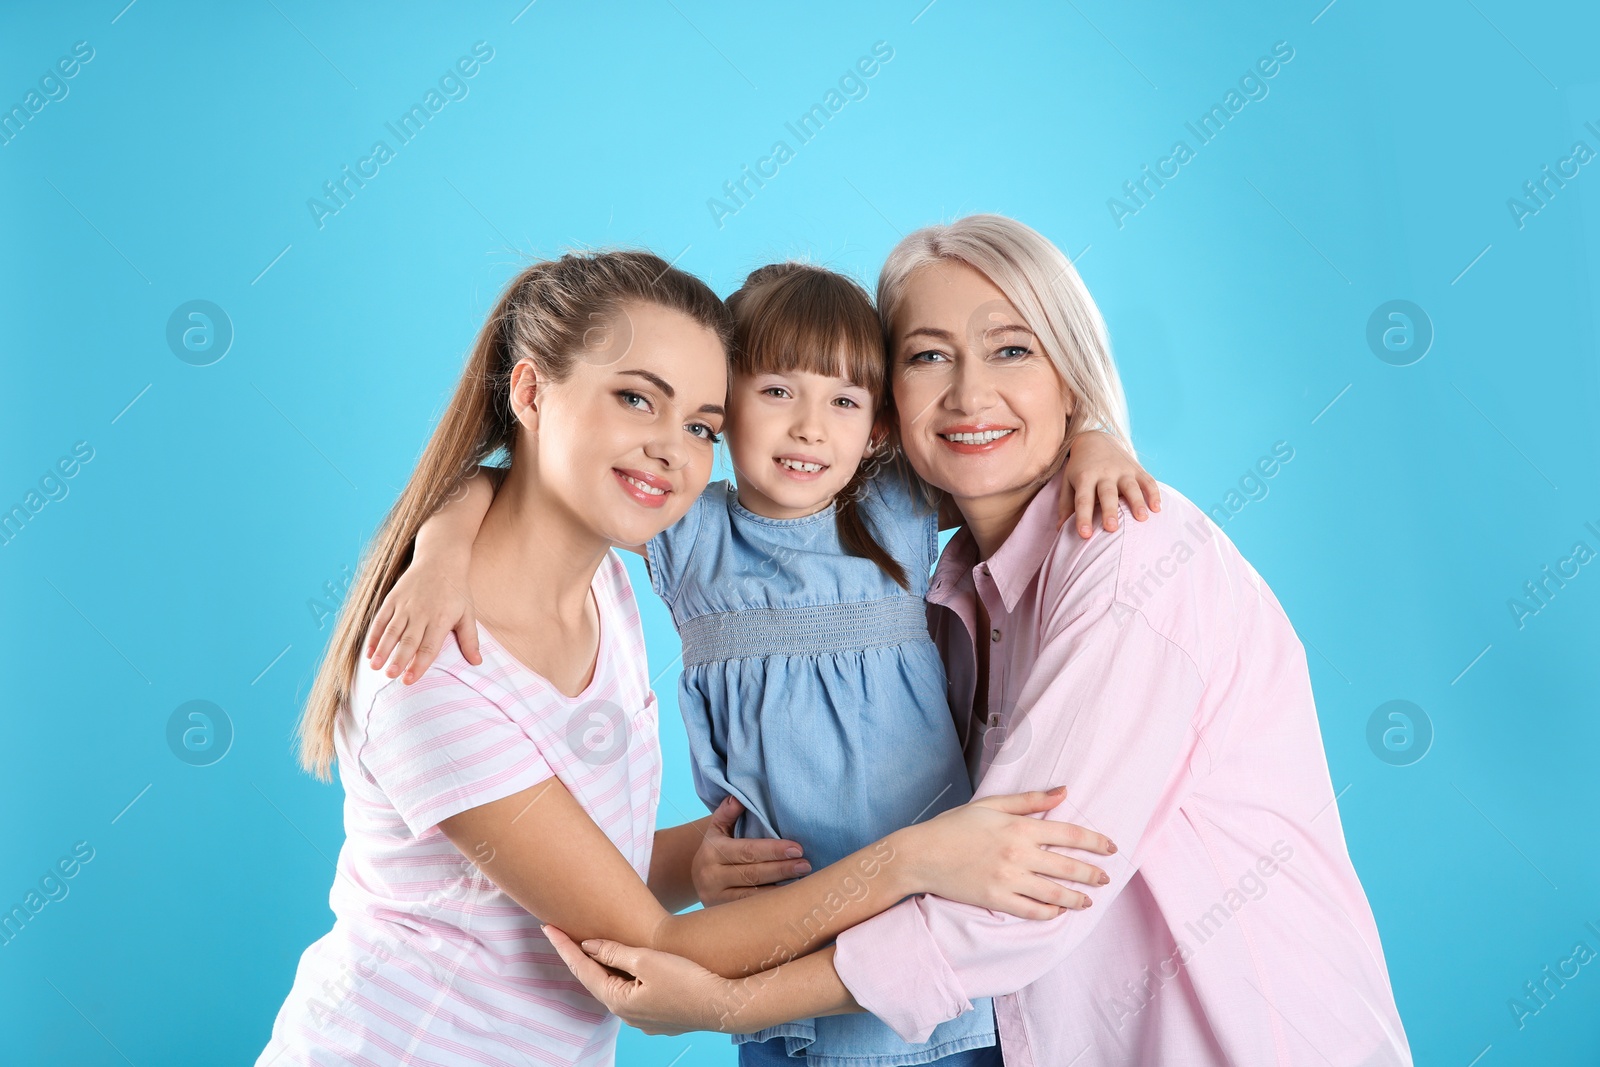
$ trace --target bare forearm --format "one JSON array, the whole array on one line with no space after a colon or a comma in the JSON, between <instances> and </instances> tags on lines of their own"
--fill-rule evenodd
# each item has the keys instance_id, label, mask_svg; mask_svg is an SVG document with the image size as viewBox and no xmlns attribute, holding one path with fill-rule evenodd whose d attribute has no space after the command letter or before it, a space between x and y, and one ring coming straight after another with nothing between
<instances>
[{"instance_id":1,"label":"bare forearm","mask_svg":"<svg viewBox=\"0 0 1600 1067\"><path fill-rule=\"evenodd\" d=\"M469 558L474 540L494 497L495 481L485 468L480 467L448 497L422 525L417 533L415 554L417 558Z\"/></svg>"},{"instance_id":2,"label":"bare forearm","mask_svg":"<svg viewBox=\"0 0 1600 1067\"><path fill-rule=\"evenodd\" d=\"M814 953L771 969L733 980L729 1007L719 1020L719 1030L726 1033L750 1033L793 1020L864 1011L840 979L833 963L835 948L830 945Z\"/></svg>"},{"instance_id":3,"label":"bare forearm","mask_svg":"<svg viewBox=\"0 0 1600 1067\"><path fill-rule=\"evenodd\" d=\"M922 891L903 852L903 837L893 834L801 880L711 908L667 917L659 924L649 947L683 956L726 978L738 978L765 970L813 951L850 927L888 909L909 894Z\"/></svg>"},{"instance_id":4,"label":"bare forearm","mask_svg":"<svg viewBox=\"0 0 1600 1067\"><path fill-rule=\"evenodd\" d=\"M706 827L710 820L708 816L699 820L660 830L655 834L648 880L649 887L656 898L668 912L678 912L698 902L698 896L691 877L691 862L706 832Z\"/></svg>"}]
</instances>

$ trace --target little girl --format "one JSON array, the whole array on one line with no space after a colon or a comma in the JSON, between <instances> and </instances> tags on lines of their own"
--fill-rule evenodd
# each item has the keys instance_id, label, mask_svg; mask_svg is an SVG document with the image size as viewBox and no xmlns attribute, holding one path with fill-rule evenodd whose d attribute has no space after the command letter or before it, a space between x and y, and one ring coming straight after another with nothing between
<instances>
[{"instance_id":1,"label":"little girl","mask_svg":"<svg viewBox=\"0 0 1600 1067\"><path fill-rule=\"evenodd\" d=\"M928 632L924 597L937 551L938 509L931 493L893 458L883 417L886 364L880 323L865 292L849 278L812 266L786 262L756 270L727 302L734 316L733 373L724 432L739 484L711 483L682 519L648 541L645 552L652 586L669 606L683 645L680 697L698 795L713 810L732 796L742 808L736 836L792 839L818 867L835 862L884 835L971 800L971 784L946 697L944 669ZM998 1063L992 1004L984 998L971 1011L937 1026L925 1044L909 1045L873 1016L859 1013L792 1022L735 1038L743 1065L806 1062L834 1067ZM424 643L407 676L428 666L427 639L405 620L451 615L409 599L412 589L465 587L460 547L447 554L423 539L416 560L379 615L368 649L378 667L398 643L391 678L410 657L407 641ZM1112 483L1145 473L1102 434L1085 434L1064 476L1088 489L1085 469L1110 469ZM433 539L472 526L493 495L479 483L431 522ZM1144 500L1136 486L1127 493L1141 518ZM731 898L699 887L708 904Z\"/></svg>"}]
</instances>

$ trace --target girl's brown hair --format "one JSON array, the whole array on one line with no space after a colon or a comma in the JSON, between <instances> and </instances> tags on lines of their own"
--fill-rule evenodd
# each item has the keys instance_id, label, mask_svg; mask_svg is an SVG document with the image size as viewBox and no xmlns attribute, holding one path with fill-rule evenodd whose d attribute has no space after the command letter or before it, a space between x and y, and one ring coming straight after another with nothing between
<instances>
[{"instance_id":1,"label":"girl's brown hair","mask_svg":"<svg viewBox=\"0 0 1600 1067\"><path fill-rule=\"evenodd\" d=\"M757 268L727 301L734 318L732 355L735 374L808 372L846 379L867 390L872 398L875 430L883 418L887 388L885 346L881 323L864 288L846 276L809 264L786 262ZM874 456L861 463L836 500L836 523L841 545L851 555L871 560L894 581L909 590L905 568L883 548L870 531L857 505L866 485L892 454L889 435L874 434L879 446Z\"/></svg>"},{"instance_id":2,"label":"girl's brown hair","mask_svg":"<svg viewBox=\"0 0 1600 1067\"><path fill-rule=\"evenodd\" d=\"M519 424L509 404L510 370L522 359L532 360L542 376L554 382L567 380L586 345L586 332L608 323L628 303L651 304L683 313L728 343L732 327L726 306L705 283L646 251L577 252L528 266L505 288L479 333L448 408L428 442L414 472L371 543L338 620L298 726L300 765L323 780L330 778L337 715L350 694L365 635L383 599L410 561L415 535L426 519L459 491L481 462L500 449L513 458Z\"/></svg>"}]
</instances>

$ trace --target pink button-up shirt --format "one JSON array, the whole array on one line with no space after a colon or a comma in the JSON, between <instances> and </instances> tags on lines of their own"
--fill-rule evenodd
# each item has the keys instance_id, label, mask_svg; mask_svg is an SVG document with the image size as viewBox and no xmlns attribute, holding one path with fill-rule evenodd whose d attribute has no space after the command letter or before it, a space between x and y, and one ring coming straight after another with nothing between
<instances>
[{"instance_id":1,"label":"pink button-up shirt","mask_svg":"<svg viewBox=\"0 0 1600 1067\"><path fill-rule=\"evenodd\" d=\"M1372 913L1347 851L1318 726L1303 646L1270 589L1198 507L1163 484L1163 510L1140 524L1122 508L1118 530L1081 539L1071 521L1057 533L1058 480L1052 479L1035 497L1007 541L982 565L970 534L959 532L941 558L929 598L931 630L949 668L950 702L980 796L1067 785L1067 798L1045 817L1079 823L1107 834L1120 848L1111 858L1079 853L1107 870L1111 884L1088 891L1094 906L1046 921L1023 920L936 897L915 897L838 936L835 967L857 1001L912 1043L924 1040L933 1026L969 1008L971 998L993 996L1007 1067L1107 1067L1114 1064L1391 1066L1412 1063ZM975 640L989 643L988 722L974 722ZM989 629L979 633L978 600L988 612Z\"/></svg>"}]
</instances>

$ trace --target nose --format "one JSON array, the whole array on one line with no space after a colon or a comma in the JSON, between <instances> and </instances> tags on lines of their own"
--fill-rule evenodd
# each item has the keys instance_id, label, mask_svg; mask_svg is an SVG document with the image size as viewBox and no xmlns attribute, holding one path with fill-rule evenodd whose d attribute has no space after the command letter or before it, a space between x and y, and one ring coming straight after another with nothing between
<instances>
[{"instance_id":1,"label":"nose","mask_svg":"<svg viewBox=\"0 0 1600 1067\"><path fill-rule=\"evenodd\" d=\"M958 359L944 403L945 408L964 414L976 414L985 410L993 405L996 395L990 369L982 359Z\"/></svg>"},{"instance_id":2,"label":"nose","mask_svg":"<svg viewBox=\"0 0 1600 1067\"><path fill-rule=\"evenodd\" d=\"M825 437L824 415L817 404L806 404L797 412L794 423L791 428L791 435L797 440L810 444L820 443Z\"/></svg>"},{"instance_id":3,"label":"nose","mask_svg":"<svg viewBox=\"0 0 1600 1067\"><path fill-rule=\"evenodd\" d=\"M654 422L652 433L644 448L647 456L662 463L665 470L670 471L681 469L686 465L689 457L688 443L684 440L686 433L681 424L682 420L674 410Z\"/></svg>"}]
</instances>

